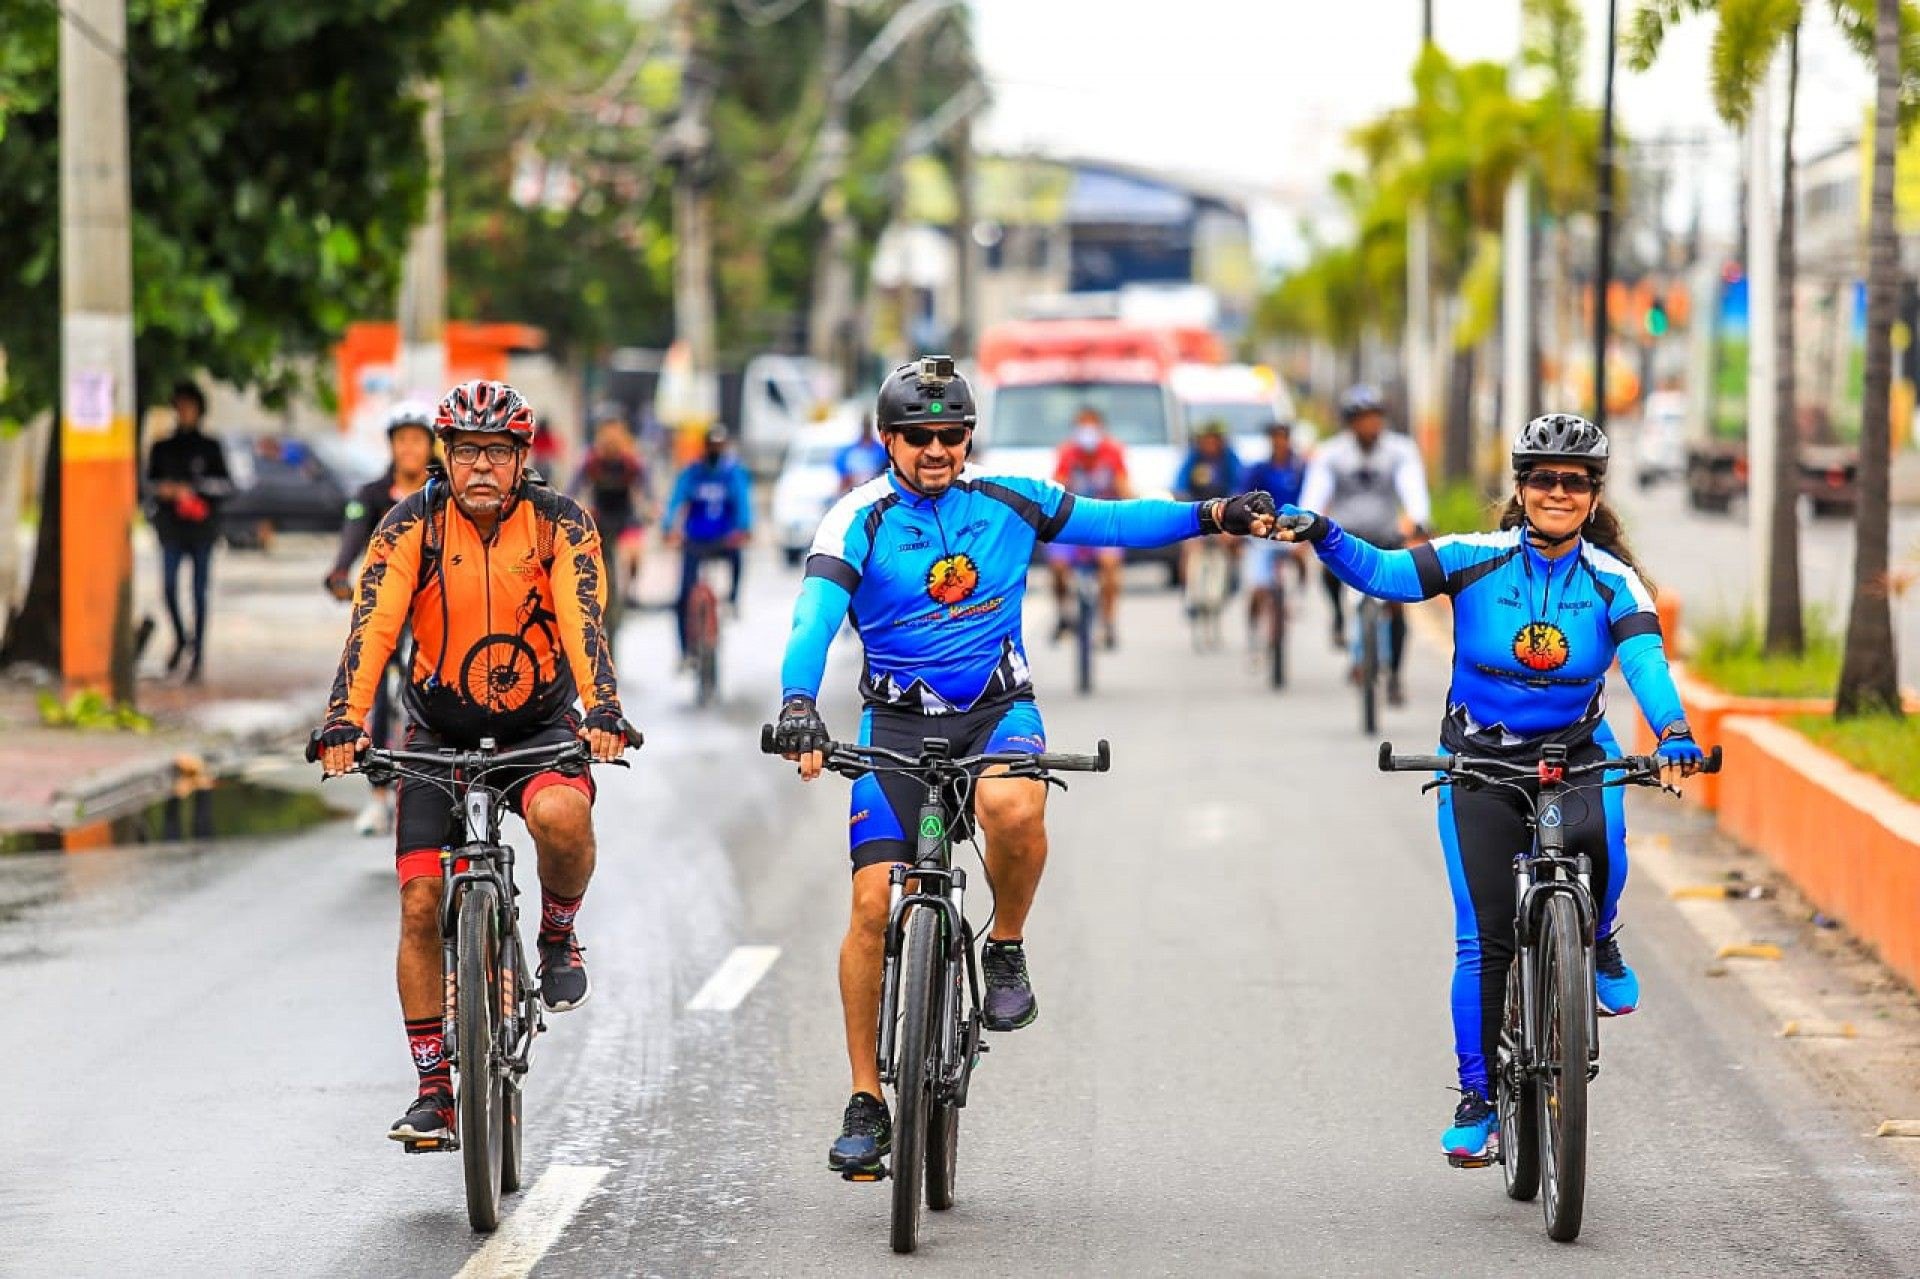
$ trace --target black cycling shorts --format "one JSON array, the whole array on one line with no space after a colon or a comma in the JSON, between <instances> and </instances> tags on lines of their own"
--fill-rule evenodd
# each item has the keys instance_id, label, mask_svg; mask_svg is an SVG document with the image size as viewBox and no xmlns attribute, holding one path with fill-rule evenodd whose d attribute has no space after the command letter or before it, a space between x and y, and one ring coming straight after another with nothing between
<instances>
[{"instance_id":1,"label":"black cycling shorts","mask_svg":"<svg viewBox=\"0 0 1920 1279\"><path fill-rule=\"evenodd\" d=\"M396 863L400 883L440 873L440 851L459 837L454 802L448 787L419 778L401 778L396 799ZM551 785L564 785L584 793L591 804L596 794L590 771L573 777L555 771L518 768L495 771L487 779L489 785L505 790L512 812L524 817L524 805L531 795ZM499 751L575 741L580 722L570 713L566 718L521 736L497 741ZM448 743L417 722L410 725L405 749L428 752Z\"/></svg>"}]
</instances>

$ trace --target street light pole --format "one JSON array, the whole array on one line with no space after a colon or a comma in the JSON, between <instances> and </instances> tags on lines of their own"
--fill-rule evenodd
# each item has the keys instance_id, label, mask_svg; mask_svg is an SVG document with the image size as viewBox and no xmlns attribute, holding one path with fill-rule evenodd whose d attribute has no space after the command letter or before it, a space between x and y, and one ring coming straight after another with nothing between
<instances>
[{"instance_id":1,"label":"street light pole","mask_svg":"<svg viewBox=\"0 0 1920 1279\"><path fill-rule=\"evenodd\" d=\"M1616 51L1617 0L1608 0L1604 84L1598 169L1597 212L1597 257L1593 301L1594 331L1593 379L1594 397L1594 423L1605 431L1607 416L1607 352L1610 326L1608 296L1612 279L1612 242L1614 190L1614 80Z\"/></svg>"}]
</instances>

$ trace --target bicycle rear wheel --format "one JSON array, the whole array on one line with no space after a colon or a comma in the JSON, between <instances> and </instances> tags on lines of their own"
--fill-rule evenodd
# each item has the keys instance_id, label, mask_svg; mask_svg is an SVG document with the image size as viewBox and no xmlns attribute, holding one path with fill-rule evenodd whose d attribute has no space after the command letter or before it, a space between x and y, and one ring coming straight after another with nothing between
<instances>
[{"instance_id":1,"label":"bicycle rear wheel","mask_svg":"<svg viewBox=\"0 0 1920 1279\"><path fill-rule=\"evenodd\" d=\"M1090 694L1093 686L1093 666L1094 634L1098 607L1096 586L1086 580L1082 569L1082 579L1077 585L1076 645L1077 673L1077 689L1082 694Z\"/></svg>"},{"instance_id":2,"label":"bicycle rear wheel","mask_svg":"<svg viewBox=\"0 0 1920 1279\"><path fill-rule=\"evenodd\" d=\"M501 1185L503 1194L521 1189L524 1142L522 1124L524 1076L509 1073L502 1078L501 1098L502 1102ZM502 1005L516 1007L520 1033L532 1035L537 1013L534 1004L533 985L529 979L519 945L511 945L512 957L502 965L501 971L512 976L514 989Z\"/></svg>"},{"instance_id":3,"label":"bicycle rear wheel","mask_svg":"<svg viewBox=\"0 0 1920 1279\"><path fill-rule=\"evenodd\" d=\"M1509 967L1506 1006L1493 1082L1499 1116L1502 1170L1507 1194L1514 1200L1529 1201L1537 1196L1540 1179L1537 1084L1531 1076L1523 1078L1516 1062L1523 1038L1522 1007L1527 995L1521 983L1521 966L1517 960Z\"/></svg>"},{"instance_id":4,"label":"bicycle rear wheel","mask_svg":"<svg viewBox=\"0 0 1920 1279\"><path fill-rule=\"evenodd\" d=\"M930 1106L926 1158L926 1200L928 1207L942 1212L953 1205L957 1170L957 1153L960 1107L951 1096L941 1097L942 1089L936 1085ZM965 1043L964 960L954 951L954 961L946 966L946 1008L933 1009L933 1022L936 1030L951 1025L956 1044L964 1051ZM936 1035L933 1047L936 1063L939 1058L939 1042ZM941 953L950 954L950 943Z\"/></svg>"},{"instance_id":5,"label":"bicycle rear wheel","mask_svg":"<svg viewBox=\"0 0 1920 1279\"><path fill-rule=\"evenodd\" d=\"M458 914L456 1012L458 1024L459 1077L457 1106L469 1220L475 1232L491 1232L499 1225L504 1108L496 1057L500 1001L498 980L500 951L497 893L489 884L472 883L464 890Z\"/></svg>"},{"instance_id":6,"label":"bicycle rear wheel","mask_svg":"<svg viewBox=\"0 0 1920 1279\"><path fill-rule=\"evenodd\" d=\"M1266 604L1269 669L1271 687L1283 688L1286 681L1285 650L1286 614L1285 590L1277 581L1269 590ZM1276 575L1280 570L1277 564L1275 568Z\"/></svg>"},{"instance_id":7,"label":"bicycle rear wheel","mask_svg":"<svg viewBox=\"0 0 1920 1279\"><path fill-rule=\"evenodd\" d=\"M703 582L696 584L688 603L688 627L696 674L696 703L704 708L712 702L717 689L719 622L717 597L709 586Z\"/></svg>"},{"instance_id":8,"label":"bicycle rear wheel","mask_svg":"<svg viewBox=\"0 0 1920 1279\"><path fill-rule=\"evenodd\" d=\"M1587 982L1587 966L1574 901L1563 893L1548 900L1537 945L1541 1016L1537 1022L1545 1039L1543 1057L1547 1070L1538 1087L1543 1207L1549 1236L1560 1243L1577 1239L1582 1223L1586 1169L1588 1053L1589 1014L1594 995Z\"/></svg>"},{"instance_id":9,"label":"bicycle rear wheel","mask_svg":"<svg viewBox=\"0 0 1920 1279\"><path fill-rule=\"evenodd\" d=\"M911 910L906 924L900 973L901 1026L898 1040L896 1100L893 1128L891 1247L897 1253L912 1253L917 1247L922 1202L934 1066L934 1015L938 953L938 921L930 909L922 907Z\"/></svg>"},{"instance_id":10,"label":"bicycle rear wheel","mask_svg":"<svg viewBox=\"0 0 1920 1279\"><path fill-rule=\"evenodd\" d=\"M1363 732L1371 736L1377 731L1377 705L1380 657L1379 648L1379 615L1371 600L1363 601L1359 616L1361 655L1359 667Z\"/></svg>"}]
</instances>

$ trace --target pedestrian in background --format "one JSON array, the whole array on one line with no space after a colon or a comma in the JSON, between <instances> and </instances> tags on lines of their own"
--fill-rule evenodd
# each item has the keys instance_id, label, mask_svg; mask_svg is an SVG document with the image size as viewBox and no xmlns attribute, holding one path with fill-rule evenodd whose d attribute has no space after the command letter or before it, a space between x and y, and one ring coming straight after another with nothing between
<instances>
[{"instance_id":1,"label":"pedestrian in background","mask_svg":"<svg viewBox=\"0 0 1920 1279\"><path fill-rule=\"evenodd\" d=\"M203 392L190 380L176 384L171 398L177 426L173 434L155 443L149 453L146 471L149 495L148 512L162 549L162 576L164 599L176 642L166 665L172 675L187 661L186 681L197 684L203 677L211 559L219 531L219 510L233 489L221 444L204 430L206 402ZM193 630L186 627L179 601L178 580L183 563L192 564Z\"/></svg>"}]
</instances>

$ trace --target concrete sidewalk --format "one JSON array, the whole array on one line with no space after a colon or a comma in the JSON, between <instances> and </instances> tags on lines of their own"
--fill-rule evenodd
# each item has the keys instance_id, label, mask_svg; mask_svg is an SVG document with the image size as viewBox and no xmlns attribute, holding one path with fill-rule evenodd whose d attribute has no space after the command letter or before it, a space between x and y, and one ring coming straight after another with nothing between
<instances>
[{"instance_id":1,"label":"concrete sidewalk","mask_svg":"<svg viewBox=\"0 0 1920 1279\"><path fill-rule=\"evenodd\" d=\"M136 545L136 617L153 617L156 627L139 667L139 709L155 721L152 733L46 727L39 714L37 689L21 680L0 685L0 831L69 829L166 795L178 782L227 773L264 754L289 755L320 718L347 627L347 607L324 593L321 584L335 545L330 537L282 537L266 552L236 552L223 548L216 554L204 683L189 685L163 671L173 640L160 592L157 550L147 534ZM190 609L189 574L182 572L183 605Z\"/></svg>"}]
</instances>

